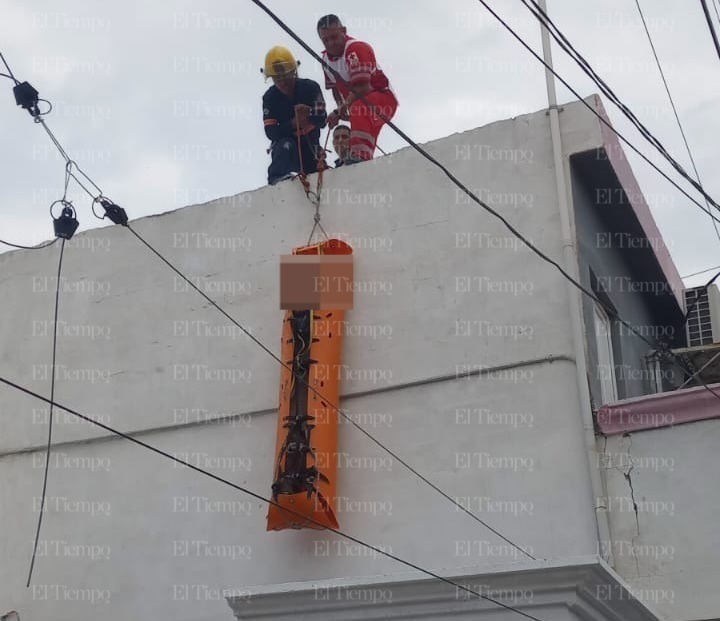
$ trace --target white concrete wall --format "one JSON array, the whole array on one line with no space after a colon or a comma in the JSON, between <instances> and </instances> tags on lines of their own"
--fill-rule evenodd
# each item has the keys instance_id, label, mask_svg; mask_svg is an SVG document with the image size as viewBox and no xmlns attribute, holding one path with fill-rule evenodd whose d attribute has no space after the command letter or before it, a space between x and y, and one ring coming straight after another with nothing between
<instances>
[{"instance_id":1,"label":"white concrete wall","mask_svg":"<svg viewBox=\"0 0 720 621\"><path fill-rule=\"evenodd\" d=\"M720 531L717 526L720 509L720 488L716 480L720 463L717 446L720 441L720 420L709 420L611 438L600 449L599 460L606 472L611 528L616 569L629 583L636 594L668 619L675 621L691 621L716 618L720 609L719 583Z\"/></svg>"},{"instance_id":2,"label":"white concrete wall","mask_svg":"<svg viewBox=\"0 0 720 621\"><path fill-rule=\"evenodd\" d=\"M327 175L323 223L329 232L354 243L356 281L371 282L382 294L357 293L349 325L375 327L380 337L348 336L344 359L349 370L342 403L366 428L453 496L470 497L471 509L541 559L596 554L596 530L568 328L566 286L556 271L519 246L494 218L459 196L448 181L411 149ZM42 477L42 446L46 436L43 404L3 386L0 390L0 559L0 602L29 619L140 618L216 621L232 616L220 590L332 577L389 574L407 569L318 531L265 533L265 507L232 490L119 439L97 440L106 434L58 413L55 452L43 533L47 554L38 559L33 589L24 589ZM56 400L126 431L142 432L142 438L263 494L270 493L279 365L246 338L228 331L227 322L123 229L115 226L79 235L66 250ZM313 212L296 181L135 222L136 229L278 354L282 313L278 308L279 256L307 240ZM348 532L434 570L507 563L519 554L442 499L348 425L341 425L340 495L374 504L340 509L340 524ZM561 259L560 227L551 164L548 117L542 111L430 143L428 149L553 258ZM58 247L1 255L0 374L47 395L51 341L42 324L51 318ZM597 146L598 127L577 103L562 112L567 152ZM514 365L551 356L558 360L522 365L491 377L452 379L470 365ZM465 293L456 278L482 277L482 289ZM185 424L229 414L237 415L231 423ZM235 372L239 381L213 381L211 373ZM193 497L233 504L214 507ZM236 243L237 251L211 247ZM211 550L193 540L225 547ZM487 499L506 503L488 508ZM375 382L361 377L374 370Z\"/></svg>"}]
</instances>

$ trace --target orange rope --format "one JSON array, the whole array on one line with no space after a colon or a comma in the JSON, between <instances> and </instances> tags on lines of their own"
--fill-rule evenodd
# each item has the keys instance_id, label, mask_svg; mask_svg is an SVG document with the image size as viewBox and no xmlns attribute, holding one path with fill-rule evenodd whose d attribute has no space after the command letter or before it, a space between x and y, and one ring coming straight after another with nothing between
<instances>
[{"instance_id":1,"label":"orange rope","mask_svg":"<svg viewBox=\"0 0 720 621\"><path fill-rule=\"evenodd\" d=\"M329 140L330 132L328 131L320 157L316 157L317 168L318 172L318 178L315 193L311 189L304 168L302 153L301 137L311 132L301 132L296 118L296 131L298 154L300 166L300 172L298 176L302 184L308 199L315 204L320 202L320 194L322 186L324 170L329 168L326 162L327 145ZM311 194L314 194L315 198L311 199Z\"/></svg>"}]
</instances>

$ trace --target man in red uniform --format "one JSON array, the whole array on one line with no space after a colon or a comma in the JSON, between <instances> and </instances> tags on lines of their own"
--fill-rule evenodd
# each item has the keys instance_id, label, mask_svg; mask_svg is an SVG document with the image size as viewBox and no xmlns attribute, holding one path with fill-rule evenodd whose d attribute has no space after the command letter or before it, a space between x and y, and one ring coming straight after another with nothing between
<instances>
[{"instance_id":1,"label":"man in red uniform","mask_svg":"<svg viewBox=\"0 0 720 621\"><path fill-rule=\"evenodd\" d=\"M369 160L373 157L379 132L386 121L391 119L395 113L398 103L390 87L388 79L376 62L374 51L370 45L347 35L346 29L336 15L327 15L320 19L317 26L319 36L324 45L323 60L338 73L349 86L339 81L333 73L325 68L326 88L331 89L339 108L328 117L328 124L331 129L342 119L350 121L351 128L350 143L350 160L346 162Z\"/></svg>"}]
</instances>

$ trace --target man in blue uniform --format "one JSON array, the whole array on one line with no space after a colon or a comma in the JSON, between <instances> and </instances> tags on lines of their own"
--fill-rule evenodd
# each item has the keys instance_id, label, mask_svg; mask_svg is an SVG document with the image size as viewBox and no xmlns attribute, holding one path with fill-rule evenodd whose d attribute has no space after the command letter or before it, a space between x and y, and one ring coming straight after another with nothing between
<instances>
[{"instance_id":1,"label":"man in blue uniform","mask_svg":"<svg viewBox=\"0 0 720 621\"><path fill-rule=\"evenodd\" d=\"M266 56L264 74L272 79L274 84L263 95L263 117L266 136L271 140L271 152L272 160L268 170L268 183L273 185L298 173L310 174L317 171L317 162L324 154L320 145L320 129L326 125L327 117L324 98L319 84L311 80L298 78L297 73L297 63L289 50L279 46L271 49ZM300 145L298 150L298 137Z\"/></svg>"}]
</instances>

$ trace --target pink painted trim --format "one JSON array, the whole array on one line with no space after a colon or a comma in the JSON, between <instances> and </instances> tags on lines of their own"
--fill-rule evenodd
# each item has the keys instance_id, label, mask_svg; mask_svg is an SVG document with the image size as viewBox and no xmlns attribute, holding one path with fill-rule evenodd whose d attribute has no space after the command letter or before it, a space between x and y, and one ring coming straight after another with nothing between
<instances>
[{"instance_id":1,"label":"pink painted trim","mask_svg":"<svg viewBox=\"0 0 720 621\"><path fill-rule=\"evenodd\" d=\"M625 400L602 406L597 414L597 421L600 429L604 435L612 435L627 432L633 432L672 426L696 421L720 418L720 401L703 386ZM709 385L716 393L720 394L720 384Z\"/></svg>"},{"instance_id":2,"label":"pink painted trim","mask_svg":"<svg viewBox=\"0 0 720 621\"><path fill-rule=\"evenodd\" d=\"M631 168L619 139L604 123L600 122L602 140L610 163L613 168L648 239L652 242L656 257L668 283L671 287L680 308L684 309L683 290L683 282L660 233L647 203ZM599 96L594 94L592 104L600 116L610 123L609 119Z\"/></svg>"}]
</instances>

